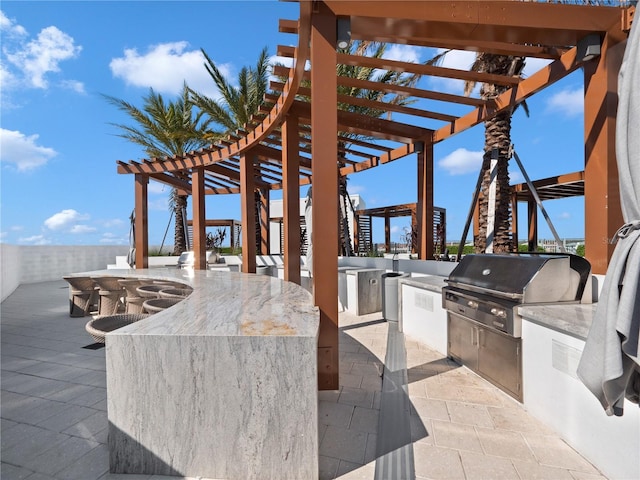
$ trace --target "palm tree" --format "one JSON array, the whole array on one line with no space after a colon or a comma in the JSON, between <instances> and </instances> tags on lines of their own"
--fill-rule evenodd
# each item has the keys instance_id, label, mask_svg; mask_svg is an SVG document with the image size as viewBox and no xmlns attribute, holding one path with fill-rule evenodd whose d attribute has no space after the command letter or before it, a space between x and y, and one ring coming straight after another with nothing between
<instances>
[{"instance_id":1,"label":"palm tree","mask_svg":"<svg viewBox=\"0 0 640 480\"><path fill-rule=\"evenodd\" d=\"M509 152L511 144L511 118L514 110L506 110L484 122L485 130L485 141L482 168L483 176L481 188L482 194L479 201L479 233L474 242L476 252L485 252L487 247L487 230L489 191L491 183L491 172L490 165L493 151L497 149L497 157L493 249L494 253L508 252L512 251L514 243L511 232L511 222L510 183L508 171ZM520 76L525 66L525 57L478 53L470 70L474 71L511 76ZM483 83L480 89L480 97L486 101L497 97L510 87ZM469 95L475 86L475 82L465 82L465 94Z\"/></svg>"},{"instance_id":2,"label":"palm tree","mask_svg":"<svg viewBox=\"0 0 640 480\"><path fill-rule=\"evenodd\" d=\"M179 156L210 144L216 133L209 130L210 119L203 119L201 112L195 112L189 96L189 87L184 84L181 94L175 101L167 101L151 88L147 96L143 97L143 106L139 108L128 102L108 95L104 95L107 101L129 116L135 125L111 124L121 129L119 136L141 146L148 158L159 158ZM187 203L187 197L174 188L171 192L168 205L175 216L174 255L179 255L186 250L186 242L183 213Z\"/></svg>"},{"instance_id":3,"label":"palm tree","mask_svg":"<svg viewBox=\"0 0 640 480\"><path fill-rule=\"evenodd\" d=\"M205 66L221 94L221 98L216 100L190 90L191 100L212 122L221 126L225 133L231 133L249 123L258 110L268 89L270 69L268 53L265 47L261 52L254 67L243 67L238 76L237 86L231 85L204 50L201 50L206 60ZM339 64L336 72L339 76L405 86L414 86L421 76L391 71L380 71L374 68ZM414 102L405 96L378 91L338 85L338 94L401 105L407 105ZM341 253L347 255L352 253L347 217L349 205L346 185L347 178L341 176L339 190L343 203L338 212L340 220ZM368 54L375 58L381 58L386 50L386 44L376 42L363 41L351 43L339 52L351 55L363 55ZM384 110L347 103L339 103L338 109L379 118L384 114ZM350 139L355 139L360 136L346 133L341 136L339 149L347 147ZM344 166L344 162L338 159L337 168ZM309 87L310 82L303 82L303 86Z\"/></svg>"},{"instance_id":4,"label":"palm tree","mask_svg":"<svg viewBox=\"0 0 640 480\"><path fill-rule=\"evenodd\" d=\"M268 51L266 46L261 52L254 68L244 66L238 74L238 86L233 86L222 74L214 62L203 49L201 51L206 60L205 67L212 78L221 95L221 99L213 99L189 89L190 99L210 121L221 126L224 131L220 134L229 134L249 123L253 115L257 113L259 108L263 102L265 93L267 93L269 80L269 62Z\"/></svg>"}]
</instances>

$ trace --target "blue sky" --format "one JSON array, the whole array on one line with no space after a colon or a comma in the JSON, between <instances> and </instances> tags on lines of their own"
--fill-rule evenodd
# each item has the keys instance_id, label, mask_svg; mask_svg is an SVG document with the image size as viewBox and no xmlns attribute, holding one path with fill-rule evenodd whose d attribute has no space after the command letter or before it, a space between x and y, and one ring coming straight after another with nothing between
<instances>
[{"instance_id":1,"label":"blue sky","mask_svg":"<svg viewBox=\"0 0 640 480\"><path fill-rule=\"evenodd\" d=\"M171 99L186 81L193 88L211 96L218 95L204 67L199 48L203 48L232 81L242 66L254 64L263 46L274 56L277 44L292 45L298 37L278 32L278 18L297 19L298 3L272 1L111 1L3 1L0 5L1 48L0 79L1 83L0 156L1 193L0 242L31 245L128 244L129 216L134 206L133 176L116 174L116 161L145 158L141 149L116 136L118 130L110 123L128 123L128 119L105 101L102 93L138 104L150 87ZM511 139L532 180L583 169L582 71L577 72L529 100L530 118L521 109L514 114ZM481 125L435 145L435 204L447 209L447 239L459 241L477 180L484 133ZM369 208L416 202L416 157L409 157L349 177L349 191L360 194ZM544 203L561 238L584 237L584 201L579 198ZM160 245L168 225L167 187L151 181L150 190L149 236L151 245ZM207 198L207 218L240 219L239 195L220 195ZM436 52L432 49L395 46L387 51L389 57L424 62ZM461 83L424 76L421 87L462 93ZM474 54L452 52L445 57L445 66L468 69ZM403 217L392 222L392 240L397 241L410 220ZM374 223L374 241L384 240L382 220ZM524 180L512 161L512 184ZM531 73L543 64L531 59L524 74ZM430 128L442 126L442 122L417 121L413 123ZM552 238L549 229L540 221L540 238ZM173 244L172 225L165 243ZM526 210L521 206L520 219L526 218ZM521 238L527 232L521 223Z\"/></svg>"}]
</instances>

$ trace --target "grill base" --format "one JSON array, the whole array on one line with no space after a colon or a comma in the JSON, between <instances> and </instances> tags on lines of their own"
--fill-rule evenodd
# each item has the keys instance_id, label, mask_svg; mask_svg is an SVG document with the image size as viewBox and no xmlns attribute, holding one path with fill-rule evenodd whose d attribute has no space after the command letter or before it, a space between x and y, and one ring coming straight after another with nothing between
<instances>
[{"instance_id":1,"label":"grill base","mask_svg":"<svg viewBox=\"0 0 640 480\"><path fill-rule=\"evenodd\" d=\"M452 312L448 312L448 356L475 372L520 402L523 401L521 343L521 339L514 337Z\"/></svg>"}]
</instances>

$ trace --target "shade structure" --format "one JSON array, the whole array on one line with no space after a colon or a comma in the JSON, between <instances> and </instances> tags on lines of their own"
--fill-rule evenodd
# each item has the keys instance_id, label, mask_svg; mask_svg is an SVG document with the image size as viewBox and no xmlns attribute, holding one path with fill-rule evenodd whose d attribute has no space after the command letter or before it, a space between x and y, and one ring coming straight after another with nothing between
<instances>
[{"instance_id":1,"label":"shade structure","mask_svg":"<svg viewBox=\"0 0 640 480\"><path fill-rule=\"evenodd\" d=\"M616 152L620 183L620 197L625 224L621 227L614 240L617 244L608 267L600 298L577 372L580 379L598 399L608 415L622 416L625 397L636 404L640 398L640 360L639 356L640 342L640 294L639 290L640 272L640 137L637 132L640 121L640 35L640 26L635 21L632 27L619 76L619 102L616 129Z\"/></svg>"}]
</instances>

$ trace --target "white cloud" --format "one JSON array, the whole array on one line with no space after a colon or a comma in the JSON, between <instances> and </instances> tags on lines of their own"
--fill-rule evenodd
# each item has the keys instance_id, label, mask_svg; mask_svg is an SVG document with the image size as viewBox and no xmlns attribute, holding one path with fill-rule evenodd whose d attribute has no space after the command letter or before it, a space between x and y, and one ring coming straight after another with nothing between
<instances>
[{"instance_id":1,"label":"white cloud","mask_svg":"<svg viewBox=\"0 0 640 480\"><path fill-rule=\"evenodd\" d=\"M389 46L384 53L383 58L391 60L414 63L420 63L420 52L418 48L414 46L408 45L392 44L390 48Z\"/></svg>"},{"instance_id":2,"label":"white cloud","mask_svg":"<svg viewBox=\"0 0 640 480\"><path fill-rule=\"evenodd\" d=\"M6 57L10 63L20 70L32 87L44 89L48 88L47 74L60 71L60 62L78 57L82 47L75 45L74 39L54 26L50 26L41 30L36 39L32 40L25 44L20 43L6 48Z\"/></svg>"},{"instance_id":3,"label":"white cloud","mask_svg":"<svg viewBox=\"0 0 640 480\"><path fill-rule=\"evenodd\" d=\"M551 63L553 60L539 58L527 57L525 62L525 66L522 74L525 79L535 73L545 66Z\"/></svg>"},{"instance_id":4,"label":"white cloud","mask_svg":"<svg viewBox=\"0 0 640 480\"><path fill-rule=\"evenodd\" d=\"M524 183L525 181L524 177L520 171L516 170L509 170L510 184L514 185L515 184Z\"/></svg>"},{"instance_id":5,"label":"white cloud","mask_svg":"<svg viewBox=\"0 0 640 480\"><path fill-rule=\"evenodd\" d=\"M46 245L51 244L51 241L42 235L32 235L34 236L18 238L18 242L21 243L26 243L36 245Z\"/></svg>"},{"instance_id":6,"label":"white cloud","mask_svg":"<svg viewBox=\"0 0 640 480\"><path fill-rule=\"evenodd\" d=\"M105 233L99 241L100 243L104 244L115 245L119 245L128 244L128 238L124 238L110 233Z\"/></svg>"},{"instance_id":7,"label":"white cloud","mask_svg":"<svg viewBox=\"0 0 640 480\"><path fill-rule=\"evenodd\" d=\"M14 225L16 226L11 226L10 229L12 231L20 231L24 230L24 227L20 225Z\"/></svg>"},{"instance_id":8,"label":"white cloud","mask_svg":"<svg viewBox=\"0 0 640 480\"><path fill-rule=\"evenodd\" d=\"M483 151L470 151L464 148L460 148L441 159L438 163L439 166L444 169L451 175L460 175L473 172L478 172L482 164L483 155Z\"/></svg>"},{"instance_id":9,"label":"white cloud","mask_svg":"<svg viewBox=\"0 0 640 480\"><path fill-rule=\"evenodd\" d=\"M163 199L151 200L148 202L148 206L149 210L164 211L169 211L169 207L167 198L161 198Z\"/></svg>"},{"instance_id":10,"label":"white cloud","mask_svg":"<svg viewBox=\"0 0 640 480\"><path fill-rule=\"evenodd\" d=\"M53 215L44 222L45 226L51 230L60 230L68 228L74 228L78 222L90 219L88 214L81 214L72 209L66 209Z\"/></svg>"},{"instance_id":11,"label":"white cloud","mask_svg":"<svg viewBox=\"0 0 640 480\"><path fill-rule=\"evenodd\" d=\"M8 232L0 232L0 239L6 238L8 236Z\"/></svg>"},{"instance_id":12,"label":"white cloud","mask_svg":"<svg viewBox=\"0 0 640 480\"><path fill-rule=\"evenodd\" d=\"M91 233L96 231L96 228L88 226L89 225L75 225L70 229L70 233L74 234L78 234Z\"/></svg>"},{"instance_id":13,"label":"white cloud","mask_svg":"<svg viewBox=\"0 0 640 480\"><path fill-rule=\"evenodd\" d=\"M547 111L554 113L561 113L568 117L574 117L582 114L584 107L584 93L582 88L571 89L565 88L550 97L547 102Z\"/></svg>"},{"instance_id":14,"label":"white cloud","mask_svg":"<svg viewBox=\"0 0 640 480\"><path fill-rule=\"evenodd\" d=\"M148 193L153 194L160 194L169 192L171 189L169 186L163 183L159 182L149 182L148 187Z\"/></svg>"},{"instance_id":15,"label":"white cloud","mask_svg":"<svg viewBox=\"0 0 640 480\"><path fill-rule=\"evenodd\" d=\"M112 219L104 221L103 225L107 228L118 227L124 226L125 225L125 221L119 218L114 218L116 219Z\"/></svg>"},{"instance_id":16,"label":"white cloud","mask_svg":"<svg viewBox=\"0 0 640 480\"><path fill-rule=\"evenodd\" d=\"M66 80L62 82L61 83L62 87L76 92L77 93L84 95L86 95L85 85L81 82L73 80Z\"/></svg>"},{"instance_id":17,"label":"white cloud","mask_svg":"<svg viewBox=\"0 0 640 480\"><path fill-rule=\"evenodd\" d=\"M205 95L216 98L218 93L213 81L204 67L205 59L200 50L189 50L187 41L176 42L160 44L150 47L146 53L141 54L135 49L125 49L123 57L115 58L110 62L110 68L114 77L124 80L126 84L138 87L152 88L161 93L178 94L181 90L185 80L191 88ZM228 64L215 64L226 78L230 77L231 69Z\"/></svg>"},{"instance_id":18,"label":"white cloud","mask_svg":"<svg viewBox=\"0 0 640 480\"><path fill-rule=\"evenodd\" d=\"M3 38L5 41L9 38L13 38L26 36L27 34L26 30L20 25L16 24L14 20L10 19L0 10L0 30L3 34Z\"/></svg>"},{"instance_id":19,"label":"white cloud","mask_svg":"<svg viewBox=\"0 0 640 480\"><path fill-rule=\"evenodd\" d=\"M400 232L400 227L398 226L393 226L390 228L390 232L391 234L395 234L399 232Z\"/></svg>"},{"instance_id":20,"label":"white cloud","mask_svg":"<svg viewBox=\"0 0 640 480\"><path fill-rule=\"evenodd\" d=\"M570 213L568 212L563 212L559 214L558 217L561 220L567 220L571 218L572 217Z\"/></svg>"},{"instance_id":21,"label":"white cloud","mask_svg":"<svg viewBox=\"0 0 640 480\"><path fill-rule=\"evenodd\" d=\"M441 67L469 71L471 66L475 60L476 52L456 50L451 50L450 52L446 53L439 64ZM437 87L447 92L451 93L462 94L464 91L464 81L462 80L440 77L431 77L431 82ZM441 54L446 50L444 49L438 49L436 53ZM476 84L476 91L479 87Z\"/></svg>"},{"instance_id":22,"label":"white cloud","mask_svg":"<svg viewBox=\"0 0 640 480\"><path fill-rule=\"evenodd\" d=\"M45 164L58 153L53 149L48 147L44 147L37 144L39 136L35 134L27 136L18 131L5 130L0 128L0 148L1 154L0 161L4 163L13 164L17 167L18 171L25 171L33 169Z\"/></svg>"}]
</instances>

